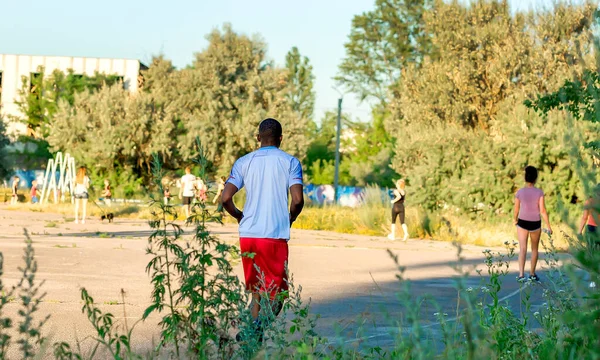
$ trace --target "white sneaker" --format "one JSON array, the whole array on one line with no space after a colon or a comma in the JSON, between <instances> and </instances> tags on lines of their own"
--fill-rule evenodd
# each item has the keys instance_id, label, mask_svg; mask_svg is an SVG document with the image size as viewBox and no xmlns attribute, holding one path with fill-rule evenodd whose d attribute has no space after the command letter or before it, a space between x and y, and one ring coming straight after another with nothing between
<instances>
[{"instance_id":1,"label":"white sneaker","mask_svg":"<svg viewBox=\"0 0 600 360\"><path fill-rule=\"evenodd\" d=\"M84 224L85 224L85 220L82 220L81 223Z\"/></svg>"},{"instance_id":2,"label":"white sneaker","mask_svg":"<svg viewBox=\"0 0 600 360\"><path fill-rule=\"evenodd\" d=\"M77 219L75 219L74 223L77 224L79 223Z\"/></svg>"},{"instance_id":3,"label":"white sneaker","mask_svg":"<svg viewBox=\"0 0 600 360\"><path fill-rule=\"evenodd\" d=\"M387 237L389 240L395 240L395 236L394 235L390 233Z\"/></svg>"},{"instance_id":4,"label":"white sneaker","mask_svg":"<svg viewBox=\"0 0 600 360\"><path fill-rule=\"evenodd\" d=\"M405 243L408 239L408 235L405 235L403 239L403 240Z\"/></svg>"}]
</instances>

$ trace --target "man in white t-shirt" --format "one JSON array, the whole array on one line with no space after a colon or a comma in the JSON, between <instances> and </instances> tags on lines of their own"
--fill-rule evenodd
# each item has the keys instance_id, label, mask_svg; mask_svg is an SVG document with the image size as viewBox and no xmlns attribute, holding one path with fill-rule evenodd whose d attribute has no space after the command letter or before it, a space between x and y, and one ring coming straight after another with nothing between
<instances>
[{"instance_id":1,"label":"man in white t-shirt","mask_svg":"<svg viewBox=\"0 0 600 360\"><path fill-rule=\"evenodd\" d=\"M302 168L299 160L279 149L282 139L282 126L277 120L269 118L260 122L258 140L262 145L259 149L238 159L235 163L223 191L222 200L224 209L239 222L240 248L242 253L254 253L253 258L247 257L242 258L246 287L252 294L251 311L257 335L262 339L262 326L259 318L261 294L268 294L274 315L277 316L282 307L282 300L286 297L287 281L286 267L288 259L288 244L291 226L302 210L304 204L303 195ZM243 212L236 208L232 196L245 186L246 188L246 200ZM291 204L288 210L288 195L291 195ZM264 284L259 280L264 275Z\"/></svg>"},{"instance_id":2,"label":"man in white t-shirt","mask_svg":"<svg viewBox=\"0 0 600 360\"><path fill-rule=\"evenodd\" d=\"M181 179L181 183L180 187L179 198L183 200L183 203L185 210L186 219L190 217L192 202L195 195L195 187L196 177L191 174L191 170L189 166L185 168L185 175Z\"/></svg>"}]
</instances>

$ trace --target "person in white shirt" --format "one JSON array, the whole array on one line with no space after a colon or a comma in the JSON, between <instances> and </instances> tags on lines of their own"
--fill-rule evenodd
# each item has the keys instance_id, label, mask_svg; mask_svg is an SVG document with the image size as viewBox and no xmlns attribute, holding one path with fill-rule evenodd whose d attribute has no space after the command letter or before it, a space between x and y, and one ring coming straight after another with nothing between
<instances>
[{"instance_id":1,"label":"person in white shirt","mask_svg":"<svg viewBox=\"0 0 600 360\"><path fill-rule=\"evenodd\" d=\"M261 145L259 149L242 157L235 162L223 191L222 200L224 209L239 222L240 253L254 253L253 257L242 257L246 286L247 290L252 292L251 314L254 320L254 328L260 342L262 340L264 326L259 318L261 293L268 295L273 313L276 317L281 310L288 286L287 281L288 244L291 226L301 212L304 204L303 193L302 168L299 160L279 149L282 141L282 126L276 119L267 119L260 122L258 140ZM236 207L233 201L233 195L246 186L246 200L243 212ZM288 210L288 198L291 194L291 203ZM243 340L240 333L237 340ZM265 281L261 282L262 275Z\"/></svg>"},{"instance_id":2,"label":"person in white shirt","mask_svg":"<svg viewBox=\"0 0 600 360\"><path fill-rule=\"evenodd\" d=\"M88 191L90 184L90 180L86 173L86 167L80 167L77 172L74 190L75 206L75 223L78 224L79 207L82 206L82 212L81 223L85 224L86 211L87 207L87 203L89 196Z\"/></svg>"},{"instance_id":3,"label":"person in white shirt","mask_svg":"<svg viewBox=\"0 0 600 360\"><path fill-rule=\"evenodd\" d=\"M186 219L190 216L192 204L195 194L195 187L196 177L191 174L191 170L189 166L185 168L185 175L181 179L181 183L179 195L179 198L183 200L183 203L185 211Z\"/></svg>"}]
</instances>

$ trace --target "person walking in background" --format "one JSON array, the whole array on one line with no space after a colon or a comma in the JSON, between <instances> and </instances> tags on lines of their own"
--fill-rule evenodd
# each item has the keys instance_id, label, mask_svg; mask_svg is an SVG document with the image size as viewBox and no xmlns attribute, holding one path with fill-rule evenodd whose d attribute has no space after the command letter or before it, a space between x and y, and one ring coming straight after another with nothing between
<instances>
[{"instance_id":1,"label":"person walking in background","mask_svg":"<svg viewBox=\"0 0 600 360\"><path fill-rule=\"evenodd\" d=\"M597 226L600 216L598 209L600 206L600 184L597 184L593 191L592 195L585 203L580 225L579 230L579 234L583 236L584 228L588 236L590 248L594 251L600 250L600 234L598 231ZM589 285L590 288L595 288L597 282L591 281Z\"/></svg>"},{"instance_id":2,"label":"person walking in background","mask_svg":"<svg viewBox=\"0 0 600 360\"><path fill-rule=\"evenodd\" d=\"M396 182L396 187L393 192L394 194L394 199L391 200L392 206L392 217L391 232L388 236L388 239L395 240L396 230L396 220L399 216L401 226L402 226L404 236L402 241L407 241L409 236L408 232L408 228L405 222L405 210L404 203L406 196L405 183L405 179L401 179Z\"/></svg>"},{"instance_id":3,"label":"person walking in background","mask_svg":"<svg viewBox=\"0 0 600 360\"><path fill-rule=\"evenodd\" d=\"M583 234L584 231L587 227L587 233L597 234L597 226L600 216L597 210L600 206L600 184L597 184L593 191L592 197L589 198L585 203L584 209L581 220L579 230L579 235Z\"/></svg>"},{"instance_id":4,"label":"person walking in background","mask_svg":"<svg viewBox=\"0 0 600 360\"><path fill-rule=\"evenodd\" d=\"M168 205L170 201L171 197L170 187L170 183L166 183L163 189L163 197L164 205Z\"/></svg>"},{"instance_id":5,"label":"person walking in background","mask_svg":"<svg viewBox=\"0 0 600 360\"><path fill-rule=\"evenodd\" d=\"M185 168L185 175L181 179L180 185L179 198L183 200L183 203L185 211L186 219L189 218L191 212L192 202L195 196L195 184L196 180L195 176L191 174L191 169L189 166Z\"/></svg>"},{"instance_id":6,"label":"person walking in background","mask_svg":"<svg viewBox=\"0 0 600 360\"><path fill-rule=\"evenodd\" d=\"M31 195L31 203L34 204L38 203L37 190L37 180L33 180L32 183L30 195Z\"/></svg>"},{"instance_id":7,"label":"person walking in background","mask_svg":"<svg viewBox=\"0 0 600 360\"><path fill-rule=\"evenodd\" d=\"M102 194L106 206L110 207L111 205L112 193L110 183L111 182L107 179L105 179L104 182L104 188Z\"/></svg>"},{"instance_id":8,"label":"person walking in background","mask_svg":"<svg viewBox=\"0 0 600 360\"><path fill-rule=\"evenodd\" d=\"M225 187L225 181L226 181L225 177L221 176L218 180L217 187L216 195L213 199L213 204L217 204L217 200L218 201L217 212L222 213L223 213L223 204L221 195Z\"/></svg>"},{"instance_id":9,"label":"person walking in background","mask_svg":"<svg viewBox=\"0 0 600 360\"><path fill-rule=\"evenodd\" d=\"M86 173L86 167L80 167L77 171L74 189L75 207L75 218L74 222L77 224L79 221L78 217L79 215L79 208L82 207L82 212L81 223L85 224L86 213L87 207L87 202L89 198L88 190L90 185L90 180Z\"/></svg>"},{"instance_id":10,"label":"person walking in background","mask_svg":"<svg viewBox=\"0 0 600 360\"><path fill-rule=\"evenodd\" d=\"M528 238L531 238L531 265L529 279L535 281L539 281L539 277L535 274L538 257L538 250L542 227L542 218L546 224L548 233L552 235L552 231L545 206L544 195L543 191L535 186L538 176L538 172L536 168L528 165L525 169L525 178L526 186L517 191L515 196L514 215L514 223L517 228L517 235L520 246L519 257L519 275L517 279L520 281L525 281L524 269L527 255L527 248Z\"/></svg>"},{"instance_id":11,"label":"person walking in background","mask_svg":"<svg viewBox=\"0 0 600 360\"><path fill-rule=\"evenodd\" d=\"M196 195L197 201L203 203L207 201L207 187L202 179L198 178L195 184Z\"/></svg>"},{"instance_id":12,"label":"person walking in background","mask_svg":"<svg viewBox=\"0 0 600 360\"><path fill-rule=\"evenodd\" d=\"M251 314L254 320L253 325L258 341L262 341L265 324L259 319L261 294L267 295L274 316L278 315L282 309L284 296L282 292L288 289L286 268L288 260L288 242L290 238L290 228L303 209L304 203L303 194L302 167L299 160L279 149L282 141L282 126L277 120L271 118L261 121L257 138L261 145L259 149L238 159L233 166L222 195L223 207L239 224L240 248L241 253L254 253L253 257L242 257L245 280L247 290L252 292ZM232 197L245 186L246 188L246 200L243 212L236 207ZM288 194L291 194L291 203L288 211ZM236 339L243 340L241 332Z\"/></svg>"},{"instance_id":13,"label":"person walking in background","mask_svg":"<svg viewBox=\"0 0 600 360\"><path fill-rule=\"evenodd\" d=\"M17 176L15 176L11 185L12 194L11 197L11 205L16 205L18 202L18 189L20 182L20 178Z\"/></svg>"}]
</instances>

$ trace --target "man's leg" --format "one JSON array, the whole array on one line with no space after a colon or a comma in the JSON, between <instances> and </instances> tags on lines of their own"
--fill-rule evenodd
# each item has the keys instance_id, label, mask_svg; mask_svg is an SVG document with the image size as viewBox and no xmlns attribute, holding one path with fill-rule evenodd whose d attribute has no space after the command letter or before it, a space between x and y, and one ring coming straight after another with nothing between
<instances>
[{"instance_id":1,"label":"man's leg","mask_svg":"<svg viewBox=\"0 0 600 360\"><path fill-rule=\"evenodd\" d=\"M263 301L268 301L270 312L262 315L269 317L274 316L278 316L282 309L283 305L282 296L281 292L286 291L288 287L287 280L287 265L289 253L288 245L285 240L273 239L258 239L256 243L256 254L254 258L254 262L259 269L260 273L264 276L264 280L260 284L260 290L264 299Z\"/></svg>"}]
</instances>

